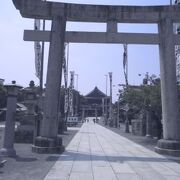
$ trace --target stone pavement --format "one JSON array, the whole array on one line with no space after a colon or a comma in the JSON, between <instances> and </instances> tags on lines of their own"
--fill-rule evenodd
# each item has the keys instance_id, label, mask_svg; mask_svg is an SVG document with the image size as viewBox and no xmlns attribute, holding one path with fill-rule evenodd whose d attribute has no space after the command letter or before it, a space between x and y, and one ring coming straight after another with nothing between
<instances>
[{"instance_id":1,"label":"stone pavement","mask_svg":"<svg viewBox=\"0 0 180 180\"><path fill-rule=\"evenodd\" d=\"M15 143L14 147L15 147L17 155L17 156L13 158L7 157L3 157L3 160L7 160L4 167L0 169L0 180L40 180L44 179L44 178L51 168L55 163L58 159L60 155L58 154L41 154L33 153L31 150L31 144L17 143ZM61 135L63 139L63 145L66 147L75 135L79 130L81 126L79 123L77 127L68 127L68 131ZM4 126L0 124L0 149L2 145L3 136Z\"/></svg>"},{"instance_id":2,"label":"stone pavement","mask_svg":"<svg viewBox=\"0 0 180 180\"><path fill-rule=\"evenodd\" d=\"M58 160L50 170L43 180L46 180L112 180L180 180L180 164L167 159L167 158L154 152L123 137L97 124L93 124L93 121L88 123L84 123L79 132L75 136L67 147L65 152L60 156Z\"/></svg>"}]
</instances>

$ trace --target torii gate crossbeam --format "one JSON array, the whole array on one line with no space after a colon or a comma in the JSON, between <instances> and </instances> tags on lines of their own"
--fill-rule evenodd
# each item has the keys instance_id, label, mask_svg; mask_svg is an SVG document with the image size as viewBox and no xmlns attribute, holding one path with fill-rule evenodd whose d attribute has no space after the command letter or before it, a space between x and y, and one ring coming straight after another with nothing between
<instances>
[{"instance_id":1,"label":"torii gate crossbeam","mask_svg":"<svg viewBox=\"0 0 180 180\"><path fill-rule=\"evenodd\" d=\"M65 16L67 21L91 22L107 22L113 20L117 22L126 23L158 23L160 19L165 18L171 18L173 21L180 22L180 6L120 6L98 5L72 4L68 3L50 2L44 2L40 0L13 0L14 3L17 9L19 9L22 16L26 18L35 18L51 20L56 16Z\"/></svg>"},{"instance_id":2,"label":"torii gate crossbeam","mask_svg":"<svg viewBox=\"0 0 180 180\"><path fill-rule=\"evenodd\" d=\"M117 33L97 32L66 32L65 37L65 42L72 43L106 43L106 44L110 43L117 44L153 44L155 45L160 43L159 40L159 35L154 33ZM22 38L26 41L41 41L50 42L50 31L39 31L29 30L25 30L24 33L24 38ZM180 35L174 34L174 41L175 45L176 45L180 44Z\"/></svg>"}]
</instances>

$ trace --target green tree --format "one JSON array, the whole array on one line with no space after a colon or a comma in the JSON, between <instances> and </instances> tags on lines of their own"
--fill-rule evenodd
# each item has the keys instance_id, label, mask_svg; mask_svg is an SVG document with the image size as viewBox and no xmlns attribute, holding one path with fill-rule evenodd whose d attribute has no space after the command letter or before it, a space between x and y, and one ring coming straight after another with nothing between
<instances>
[{"instance_id":1,"label":"green tree","mask_svg":"<svg viewBox=\"0 0 180 180\"><path fill-rule=\"evenodd\" d=\"M136 118L139 114L141 112L148 109L151 113L154 119L155 120L160 122L157 123L160 123L162 117L161 116L162 113L161 100L160 78L157 78L154 74L144 81L148 83L138 86L130 86L126 87L122 90L118 91L120 92L120 102L122 102L121 105L122 107L126 105L124 104L128 104L130 109L129 114L129 119Z\"/></svg>"}]
</instances>

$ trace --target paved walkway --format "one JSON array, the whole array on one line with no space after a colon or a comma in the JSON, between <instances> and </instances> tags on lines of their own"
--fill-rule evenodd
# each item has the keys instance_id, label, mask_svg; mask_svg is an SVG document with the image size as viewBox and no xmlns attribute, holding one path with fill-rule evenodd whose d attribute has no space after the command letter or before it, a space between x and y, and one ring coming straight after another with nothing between
<instances>
[{"instance_id":1,"label":"paved walkway","mask_svg":"<svg viewBox=\"0 0 180 180\"><path fill-rule=\"evenodd\" d=\"M13 158L9 157L3 157L3 160L7 160L4 167L0 169L0 180L40 180L44 179L44 178L52 167L56 162L58 159L60 155L58 154L42 154L34 153L31 151L32 147L31 146L33 145L26 143L15 143L14 145L15 151L16 149L17 156ZM81 124L77 124L79 125L76 127L68 127L68 131L66 132L62 135L60 135L63 139L63 144L66 148L71 141L75 135L80 130ZM0 125L0 148L1 148L3 144L2 140L3 140L4 127L2 129Z\"/></svg>"},{"instance_id":2,"label":"paved walkway","mask_svg":"<svg viewBox=\"0 0 180 180\"><path fill-rule=\"evenodd\" d=\"M51 169L44 179L47 180L180 180L180 164L171 161L160 155L141 146L99 125L90 122L84 124L68 146L67 147L65 152L61 155L59 159Z\"/></svg>"}]
</instances>

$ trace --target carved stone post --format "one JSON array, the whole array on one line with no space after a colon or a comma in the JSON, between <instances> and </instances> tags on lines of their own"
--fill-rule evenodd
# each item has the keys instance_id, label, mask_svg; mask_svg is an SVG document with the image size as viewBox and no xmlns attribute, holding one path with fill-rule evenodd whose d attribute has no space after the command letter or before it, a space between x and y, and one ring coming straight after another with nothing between
<instances>
[{"instance_id":1,"label":"carved stone post","mask_svg":"<svg viewBox=\"0 0 180 180\"><path fill-rule=\"evenodd\" d=\"M173 35L173 23L171 19L165 18L167 19L162 19L160 23L159 24L159 34L160 42L159 46L160 54L160 63L161 83L161 87L162 107L163 129L163 139L159 140L156 148L156 152L169 155L180 156L180 130L179 132L180 126L180 116L178 108L178 97L177 93L176 74L175 50L175 47Z\"/></svg>"},{"instance_id":2,"label":"carved stone post","mask_svg":"<svg viewBox=\"0 0 180 180\"><path fill-rule=\"evenodd\" d=\"M15 84L10 84L5 86L7 89L8 96L7 101L7 105L6 118L5 127L4 138L3 147L0 151L0 154L4 156L8 156L12 157L16 156L16 152L14 148L14 143L15 125L15 119L16 107L18 91L18 90L22 87Z\"/></svg>"},{"instance_id":3,"label":"carved stone post","mask_svg":"<svg viewBox=\"0 0 180 180\"><path fill-rule=\"evenodd\" d=\"M60 152L64 150L64 148L62 145L62 140L61 138L57 136L58 132L58 124L59 116L58 118L59 106L59 101L60 91L62 72L62 61L64 48L65 32L66 22L65 17L54 17L52 21L51 33L50 40L50 45L48 62L48 66L46 84L45 96L44 113L41 130L40 132L40 136L35 139L35 143L32 149L34 152L45 153L55 153Z\"/></svg>"}]
</instances>

